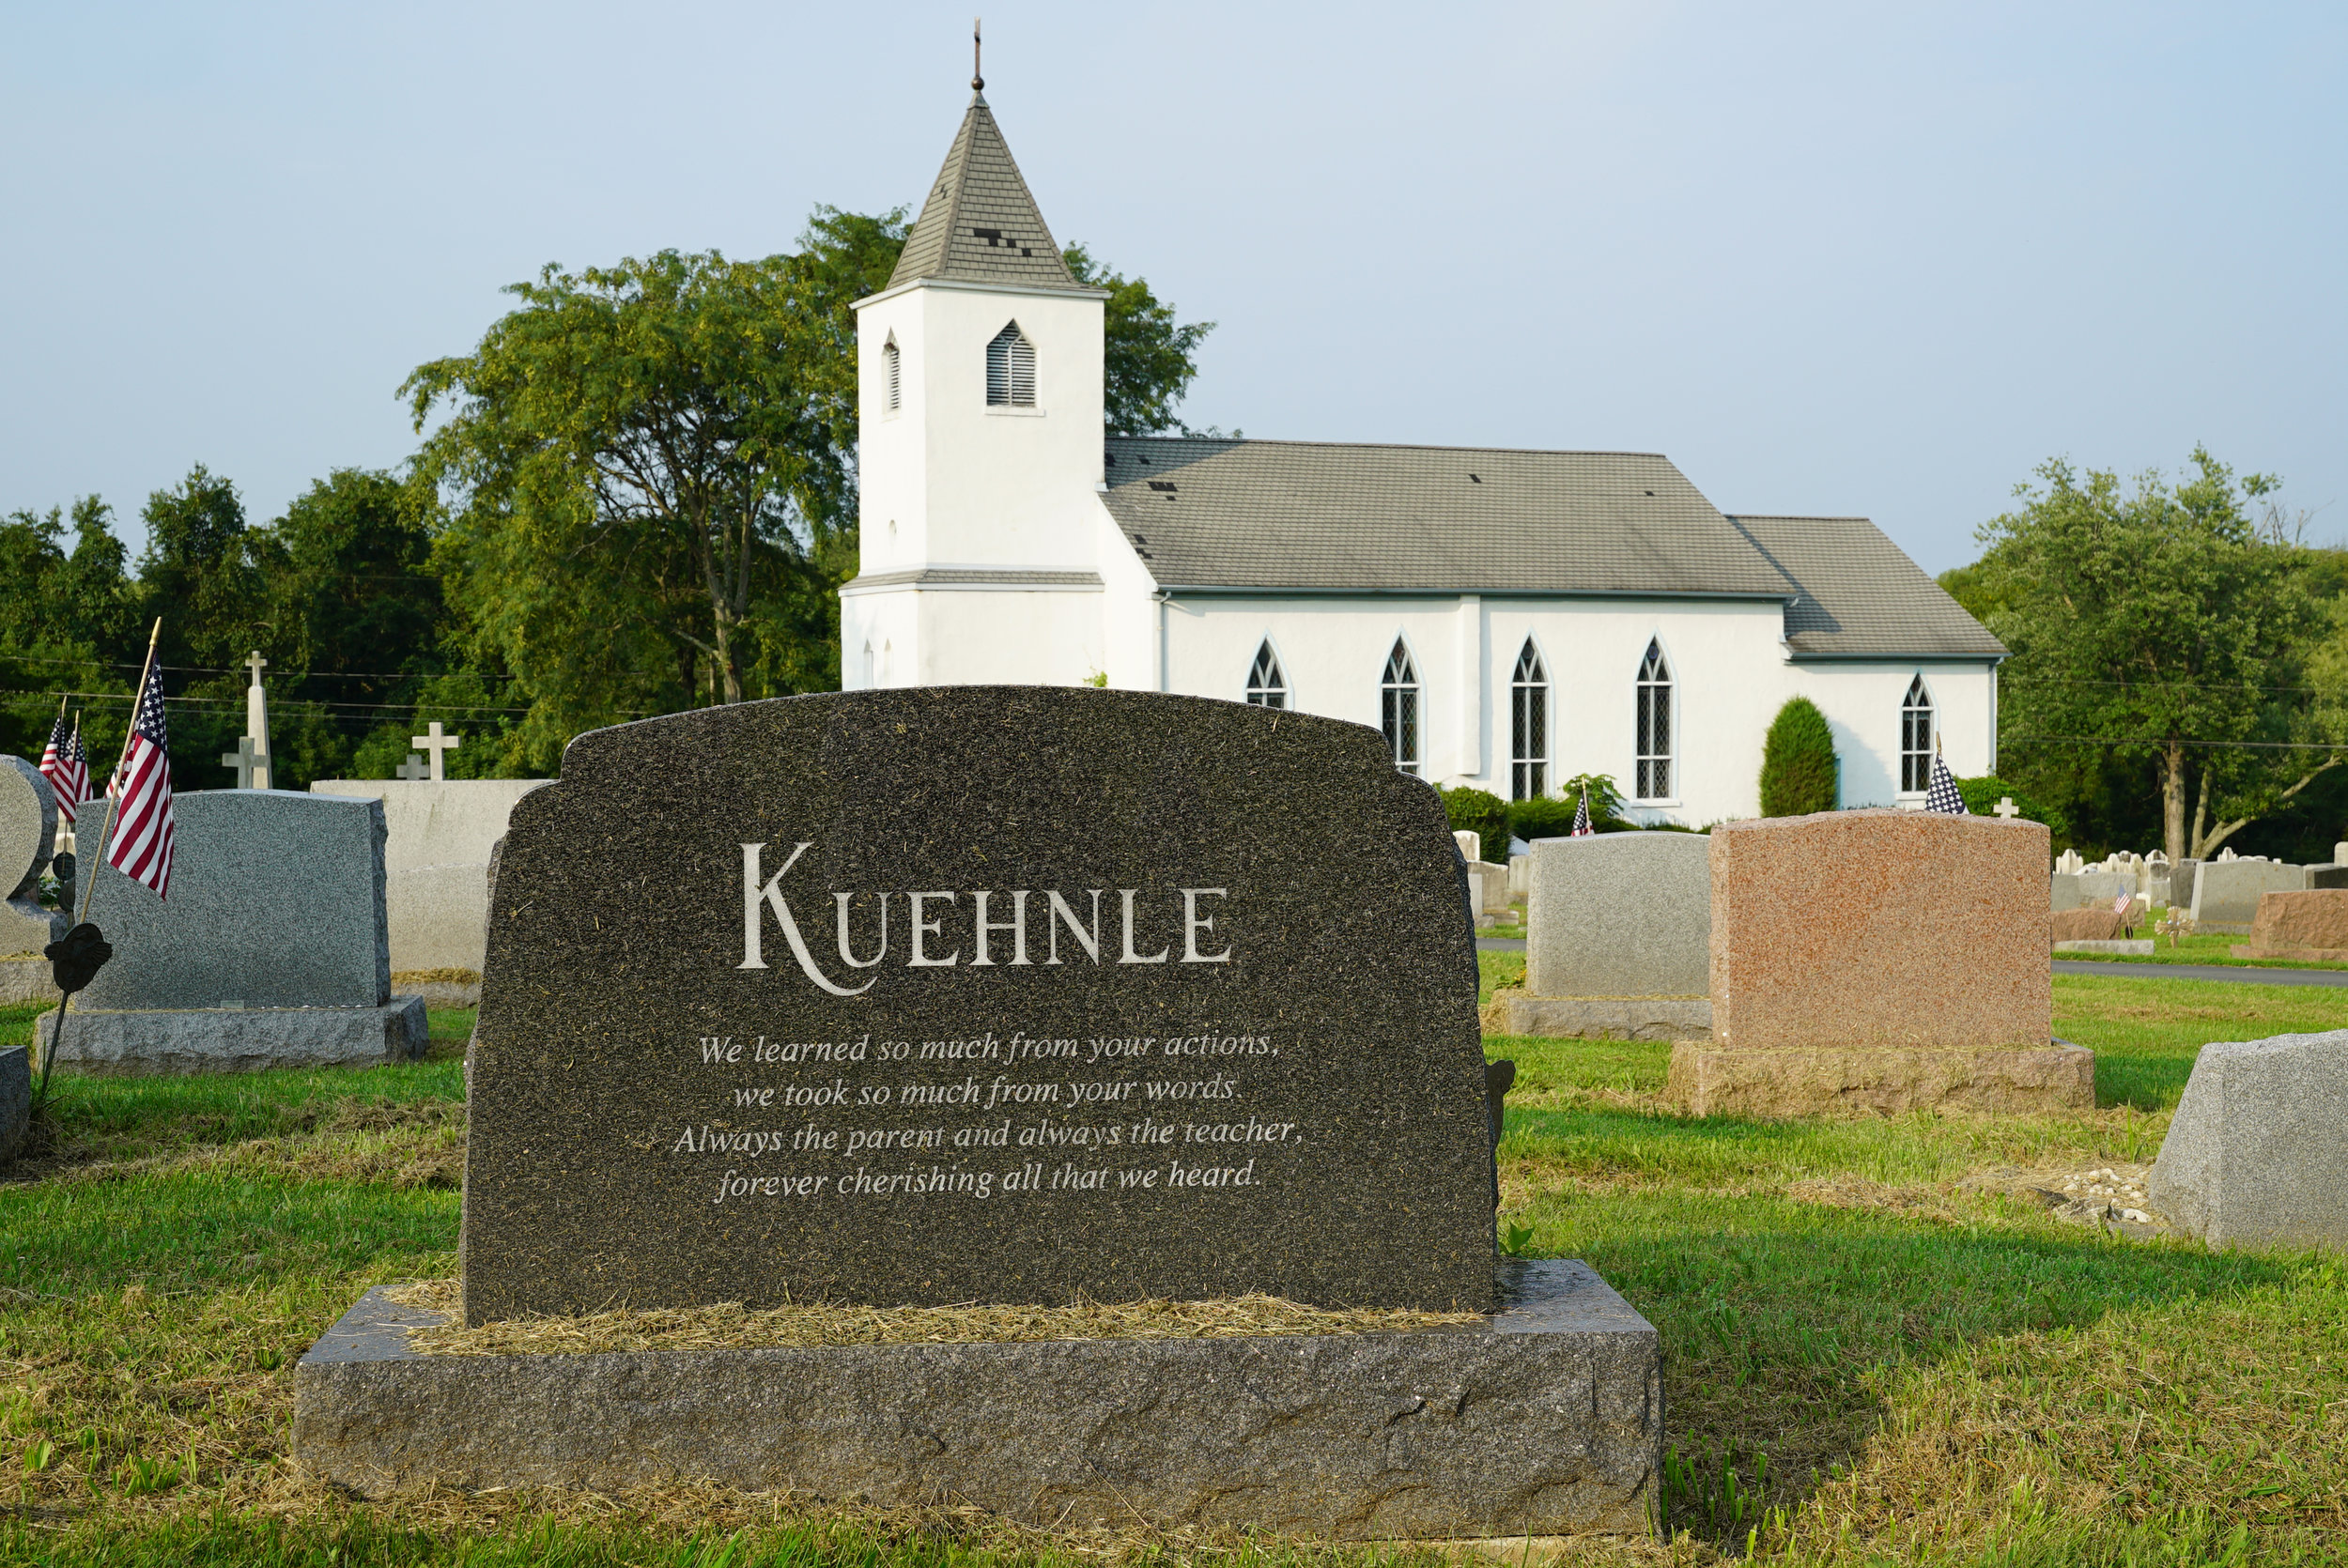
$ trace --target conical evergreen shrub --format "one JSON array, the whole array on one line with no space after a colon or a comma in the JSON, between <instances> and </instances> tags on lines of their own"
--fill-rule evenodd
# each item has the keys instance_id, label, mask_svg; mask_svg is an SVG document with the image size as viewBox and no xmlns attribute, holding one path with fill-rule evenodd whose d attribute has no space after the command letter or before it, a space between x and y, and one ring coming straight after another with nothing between
<instances>
[{"instance_id":1,"label":"conical evergreen shrub","mask_svg":"<svg viewBox=\"0 0 2348 1568\"><path fill-rule=\"evenodd\" d=\"M1831 729L1821 711L1808 699L1796 696L1782 707L1767 733L1759 783L1761 814L1765 817L1793 816L1838 808L1838 769Z\"/></svg>"}]
</instances>

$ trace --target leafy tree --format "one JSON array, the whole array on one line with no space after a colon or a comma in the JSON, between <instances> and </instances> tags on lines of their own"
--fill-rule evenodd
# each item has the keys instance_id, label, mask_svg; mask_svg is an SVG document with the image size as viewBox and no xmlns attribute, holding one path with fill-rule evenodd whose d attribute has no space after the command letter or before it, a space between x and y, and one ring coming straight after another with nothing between
<instances>
[{"instance_id":1,"label":"leafy tree","mask_svg":"<svg viewBox=\"0 0 2348 1568\"><path fill-rule=\"evenodd\" d=\"M1092 256L1082 243L1066 247L1062 257L1078 282L1109 292L1104 306L1104 426L1110 436L1137 436L1184 428L1173 412L1197 373L1194 353L1216 323L1178 323L1173 305L1159 300L1143 278L1127 279Z\"/></svg>"},{"instance_id":2,"label":"leafy tree","mask_svg":"<svg viewBox=\"0 0 2348 1568\"><path fill-rule=\"evenodd\" d=\"M549 754L577 730L629 714L744 699L744 667L759 662L759 631L776 629L773 590L837 560L853 526L854 362L842 348L840 313L876 282L795 255L747 263L669 252L573 275L549 266L536 283L512 286L524 304L495 324L473 354L421 365L403 387L419 432L444 405L453 414L426 438L415 468L419 484L447 491L456 510L442 549L451 592L467 605L472 653L509 667L533 698L532 747ZM797 669L836 668L836 633L830 658L796 659Z\"/></svg>"},{"instance_id":3,"label":"leafy tree","mask_svg":"<svg viewBox=\"0 0 2348 1568\"><path fill-rule=\"evenodd\" d=\"M1839 772L1831 727L1820 710L1808 698L1797 696L1784 703L1767 732L1759 781L1760 809L1762 817L1784 817L1835 810L1839 803Z\"/></svg>"},{"instance_id":4,"label":"leafy tree","mask_svg":"<svg viewBox=\"0 0 2348 1568\"><path fill-rule=\"evenodd\" d=\"M2017 486L2018 508L1984 525L1978 589L1994 609L1989 625L2014 652L2002 683L2000 747L2019 776L2056 793L2078 793L2093 773L2115 767L2128 747L2150 750L2157 763L2165 846L2171 857L2208 854L2241 827L2293 799L2341 755L2298 750L2327 720L2300 699L2301 656L2319 618L2304 579L2305 551L2262 535L2246 503L2273 494L2278 482L2261 474L2241 479L2199 446L2176 484L2152 471L2124 485L2115 474L2051 460L2037 469L2040 484ZM2079 745L2104 754L2082 766Z\"/></svg>"}]
</instances>

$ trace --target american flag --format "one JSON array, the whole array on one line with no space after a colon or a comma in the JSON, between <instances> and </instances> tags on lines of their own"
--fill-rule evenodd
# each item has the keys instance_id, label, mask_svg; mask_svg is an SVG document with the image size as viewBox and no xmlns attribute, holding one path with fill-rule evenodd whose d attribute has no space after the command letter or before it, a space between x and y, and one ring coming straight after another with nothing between
<instances>
[{"instance_id":1,"label":"american flag","mask_svg":"<svg viewBox=\"0 0 2348 1568\"><path fill-rule=\"evenodd\" d=\"M173 859L175 831L161 670L150 671L136 709L119 779L120 804L116 823L103 850L105 861L166 899Z\"/></svg>"},{"instance_id":2,"label":"american flag","mask_svg":"<svg viewBox=\"0 0 2348 1568\"><path fill-rule=\"evenodd\" d=\"M39 763L39 771L52 783L59 817L67 822L75 822L79 798L70 782L70 776L69 760L73 746L62 707Z\"/></svg>"},{"instance_id":3,"label":"american flag","mask_svg":"<svg viewBox=\"0 0 2348 1568\"><path fill-rule=\"evenodd\" d=\"M1587 791L1586 786L1581 795L1570 836L1576 838L1594 835L1588 812Z\"/></svg>"},{"instance_id":4,"label":"american flag","mask_svg":"<svg viewBox=\"0 0 2348 1568\"><path fill-rule=\"evenodd\" d=\"M64 786L59 792L60 808L69 822L76 820L79 805L89 796L89 780L87 756L80 730L80 716L77 713L73 730L70 738L65 758Z\"/></svg>"},{"instance_id":5,"label":"american flag","mask_svg":"<svg viewBox=\"0 0 2348 1568\"><path fill-rule=\"evenodd\" d=\"M1970 815L1955 781L1942 757L1935 752L1924 808L1926 812L1958 815Z\"/></svg>"}]
</instances>

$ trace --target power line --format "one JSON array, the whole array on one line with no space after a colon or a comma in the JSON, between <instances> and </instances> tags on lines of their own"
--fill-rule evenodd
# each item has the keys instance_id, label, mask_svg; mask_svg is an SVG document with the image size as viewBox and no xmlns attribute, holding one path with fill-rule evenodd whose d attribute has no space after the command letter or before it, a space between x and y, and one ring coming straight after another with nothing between
<instances>
[{"instance_id":1,"label":"power line","mask_svg":"<svg viewBox=\"0 0 2348 1568\"><path fill-rule=\"evenodd\" d=\"M2172 743L2164 740L2112 737L2042 735L2017 735L2001 737L2001 743L2055 743L2163 747ZM2283 743L2182 740L2172 744L2203 748L2296 749L2335 751L2348 751L2348 744L2314 743Z\"/></svg>"}]
</instances>

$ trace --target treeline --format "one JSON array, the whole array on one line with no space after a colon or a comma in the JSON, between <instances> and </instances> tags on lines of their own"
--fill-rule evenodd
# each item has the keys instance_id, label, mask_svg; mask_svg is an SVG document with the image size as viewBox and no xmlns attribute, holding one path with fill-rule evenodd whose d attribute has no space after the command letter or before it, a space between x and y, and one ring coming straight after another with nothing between
<instances>
[{"instance_id":1,"label":"treeline","mask_svg":"<svg viewBox=\"0 0 2348 1568\"><path fill-rule=\"evenodd\" d=\"M298 790L323 776L389 777L430 720L466 736L446 761L452 776L546 776L579 731L704 704L837 689L840 665L837 588L857 571L855 300L885 287L907 232L904 210L868 216L818 208L795 253L751 261L672 252L573 272L555 267L508 290L518 300L469 354L426 362L400 388L420 439L397 472L334 469L272 520L250 519L232 480L199 467L140 508L147 543L133 561L108 504L94 495L0 522L0 748L37 758L62 699L81 713L95 776L117 755L150 625L159 615L176 788L209 790L235 781L219 759L243 732L249 653L266 657L275 785ZM1182 324L1142 279L1122 277L1075 245L1066 256L1077 277L1106 290L1108 430L1120 435L1166 430L1196 372L1193 353L1212 323Z\"/></svg>"},{"instance_id":2,"label":"treeline","mask_svg":"<svg viewBox=\"0 0 2348 1568\"><path fill-rule=\"evenodd\" d=\"M2180 473L2122 476L2051 460L2016 492L2016 505L1978 530L1985 553L1972 565L1943 574L1940 583L2012 650L2000 676L2000 772L2044 804L2061 847L2077 847L2092 860L2115 848L2208 857L2223 848L2296 861L2325 861L2348 827L2348 551L2308 545L2310 514L2286 506L2276 476L2236 473L2199 447Z\"/></svg>"}]
</instances>

